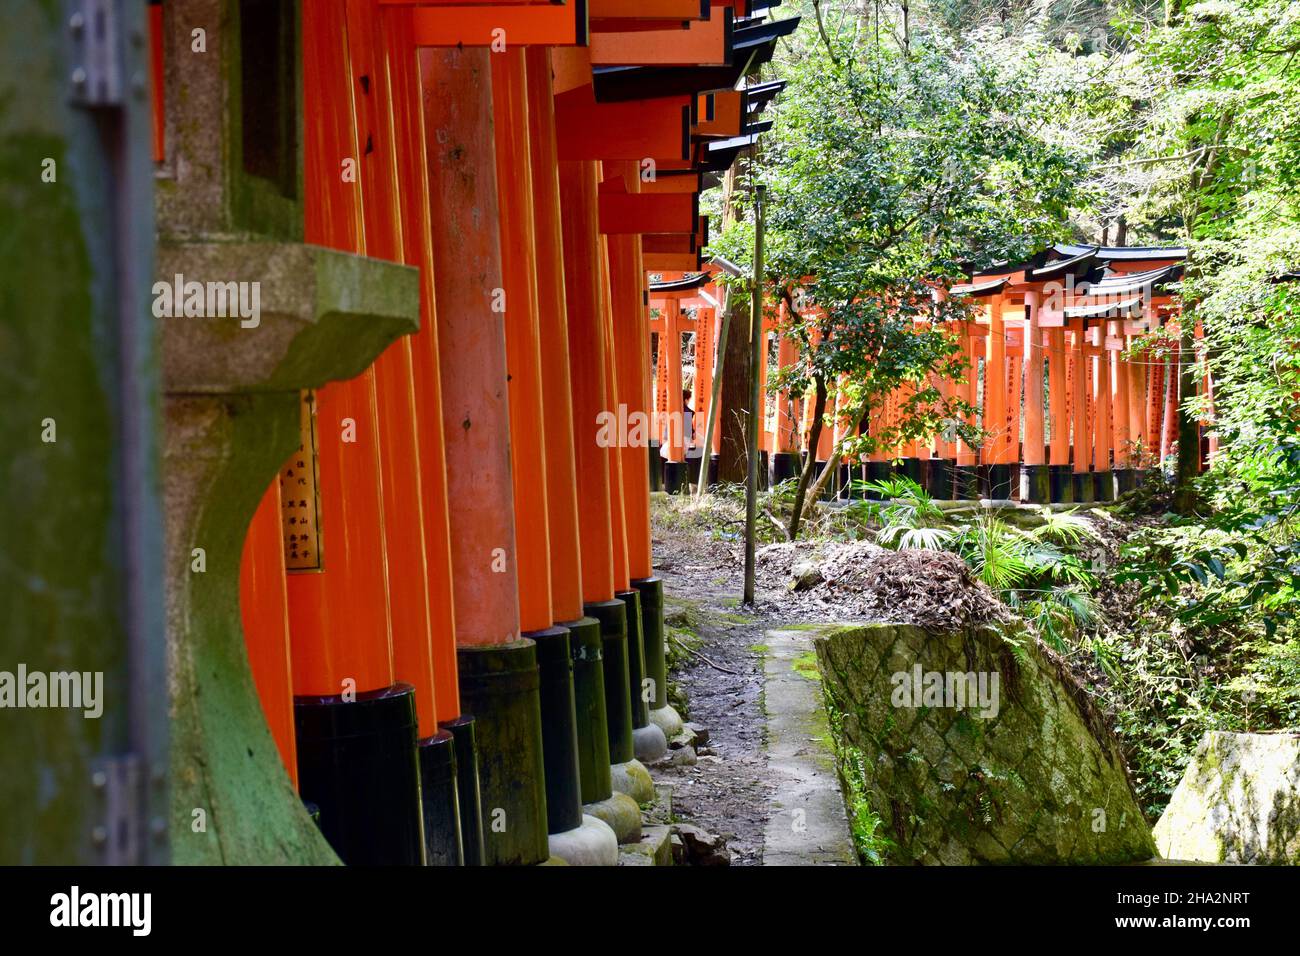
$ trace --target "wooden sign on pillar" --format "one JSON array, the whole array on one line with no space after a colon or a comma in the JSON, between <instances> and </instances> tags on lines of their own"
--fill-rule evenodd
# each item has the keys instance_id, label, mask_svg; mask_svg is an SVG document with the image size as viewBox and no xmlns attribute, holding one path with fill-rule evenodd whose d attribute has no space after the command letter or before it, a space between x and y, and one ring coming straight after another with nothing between
<instances>
[{"instance_id":1,"label":"wooden sign on pillar","mask_svg":"<svg viewBox=\"0 0 1300 956\"><path fill-rule=\"evenodd\" d=\"M302 393L301 408L301 441L296 453L282 469L279 477L285 569L290 572L320 572L323 568L322 541L318 495L319 481L314 407L315 393L309 390Z\"/></svg>"}]
</instances>

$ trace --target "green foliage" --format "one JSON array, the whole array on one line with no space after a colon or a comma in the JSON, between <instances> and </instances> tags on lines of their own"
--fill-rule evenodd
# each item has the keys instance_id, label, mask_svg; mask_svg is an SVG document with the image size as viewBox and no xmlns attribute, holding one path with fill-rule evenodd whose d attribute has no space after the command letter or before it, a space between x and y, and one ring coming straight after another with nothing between
<instances>
[{"instance_id":1,"label":"green foliage","mask_svg":"<svg viewBox=\"0 0 1300 956\"><path fill-rule=\"evenodd\" d=\"M846 453L882 449L954 428L966 439L979 440L965 420L965 403L939 393L931 373L954 378L966 373L950 323L968 314L962 299L936 295L936 289L961 279L965 263L1020 256L1050 240L1066 238L1069 209L1085 200L1078 186L1086 166L1074 143L1048 135L1037 117L1053 106L1038 70L1039 47L1020 45L995 57L940 30L913 32L904 43L887 32L864 30L856 16L841 15L835 22L808 17L779 68L788 81L755 174L768 185L765 243L768 280L788 310L783 332L801 344L801 361L770 378L769 386L803 393L816 386L837 391L845 420L856 422L892 392L902 399L895 424L860 437L854 427L839 446ZM741 217L711 247L736 262L749 262L753 223Z\"/></svg>"},{"instance_id":2,"label":"green foliage","mask_svg":"<svg viewBox=\"0 0 1300 956\"><path fill-rule=\"evenodd\" d=\"M862 751L848 743L843 730L843 716L825 685L823 685L823 699L830 731L830 738L835 750L836 765L848 813L851 835L860 861L865 865L881 866L888 862L888 854L895 844L882 832L883 822L880 816L872 809L864 766L865 756Z\"/></svg>"}]
</instances>

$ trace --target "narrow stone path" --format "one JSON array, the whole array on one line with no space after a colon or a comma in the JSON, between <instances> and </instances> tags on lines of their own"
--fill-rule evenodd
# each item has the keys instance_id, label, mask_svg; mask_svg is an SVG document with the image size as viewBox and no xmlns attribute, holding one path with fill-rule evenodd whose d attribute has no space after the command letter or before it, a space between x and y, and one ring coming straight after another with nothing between
<instances>
[{"instance_id":1,"label":"narrow stone path","mask_svg":"<svg viewBox=\"0 0 1300 956\"><path fill-rule=\"evenodd\" d=\"M768 782L772 789L769 815L764 837L763 865L858 865L835 764L834 754L811 642L817 630L799 629L775 629L766 631L764 704L766 713Z\"/></svg>"}]
</instances>

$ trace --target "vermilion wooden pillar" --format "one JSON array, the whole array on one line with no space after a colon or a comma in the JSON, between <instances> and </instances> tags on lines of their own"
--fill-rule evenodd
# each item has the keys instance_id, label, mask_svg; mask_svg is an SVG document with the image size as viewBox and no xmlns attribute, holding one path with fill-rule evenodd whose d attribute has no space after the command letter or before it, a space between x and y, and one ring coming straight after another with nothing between
<instances>
[{"instance_id":1,"label":"vermilion wooden pillar","mask_svg":"<svg viewBox=\"0 0 1300 956\"><path fill-rule=\"evenodd\" d=\"M1054 326L1047 330L1048 348L1050 444L1049 459L1049 476L1052 500L1056 502L1067 502L1073 499L1073 488L1069 473L1068 373L1064 328ZM1052 321L1060 321L1059 314L1052 314Z\"/></svg>"},{"instance_id":2,"label":"vermilion wooden pillar","mask_svg":"<svg viewBox=\"0 0 1300 956\"><path fill-rule=\"evenodd\" d=\"M978 338L973 334L976 327L974 320L960 322L959 334L962 350L968 364L964 379L958 386L958 393L973 410L965 415L967 426L975 427L978 413L978 380L980 371ZM956 452L956 469L955 492L957 498L965 500L979 497L978 451L964 440L959 442Z\"/></svg>"},{"instance_id":3,"label":"vermilion wooden pillar","mask_svg":"<svg viewBox=\"0 0 1300 956\"><path fill-rule=\"evenodd\" d=\"M570 632L566 626L556 626L552 598L546 442L548 434L543 386L537 245L527 71L524 48L516 47L491 56L502 257L504 273L506 348L510 413L510 447L514 489L521 623L526 637L536 642L541 685L539 695L545 775L548 832L556 837L557 853L564 857L570 838L560 836L583 826ZM610 861L617 861L612 834L609 841Z\"/></svg>"},{"instance_id":4,"label":"vermilion wooden pillar","mask_svg":"<svg viewBox=\"0 0 1300 956\"><path fill-rule=\"evenodd\" d=\"M545 427L545 450L553 616L569 631L574 664L573 673L581 801L590 804L611 798L611 784L600 622L585 614L574 437L576 431L573 413L564 256L550 50L531 47L525 52L537 263L540 350Z\"/></svg>"},{"instance_id":5,"label":"vermilion wooden pillar","mask_svg":"<svg viewBox=\"0 0 1300 956\"><path fill-rule=\"evenodd\" d=\"M425 854L419 793L414 690L408 685L395 686L379 456L380 435L373 368L354 380L322 387L304 417L304 451L282 474L284 501L294 503L294 528L318 514L320 535L309 532L304 566L287 579L300 785L303 797L320 805L322 830L346 863L424 862ZM313 5L303 11L305 241L363 255L366 251L361 182L340 175L345 163L359 158L357 121L366 117L353 106L353 77L349 72L347 12L342 3ZM307 459L313 443L318 454L314 474ZM308 490L314 490L318 509L311 509Z\"/></svg>"},{"instance_id":6,"label":"vermilion wooden pillar","mask_svg":"<svg viewBox=\"0 0 1300 956\"><path fill-rule=\"evenodd\" d=\"M990 317L984 376L984 429L990 433L984 450L983 463L987 466L989 495L993 500L1005 500L1011 497L1010 474L1011 451L1008 424L1008 407L1006 337L1003 315L1005 302L1001 293L990 298L989 311Z\"/></svg>"},{"instance_id":7,"label":"vermilion wooden pillar","mask_svg":"<svg viewBox=\"0 0 1300 956\"><path fill-rule=\"evenodd\" d=\"M518 570L510 463L508 397L498 199L492 114L491 53L486 49L421 49L419 53L431 185L430 204L450 513L460 685L462 709L476 717L487 863L539 864L548 858L547 828L536 644L519 636ZM492 826L503 817L508 826Z\"/></svg>"},{"instance_id":8,"label":"vermilion wooden pillar","mask_svg":"<svg viewBox=\"0 0 1300 956\"><path fill-rule=\"evenodd\" d=\"M628 436L616 434L606 457L609 476L611 514L610 518L615 594L621 601L629 589L628 553L621 452ZM604 408L616 417L619 403L618 371L614 353L613 308L608 249L608 236L600 235L599 244L600 317L605 348L602 358L605 364L605 389ZM631 606L628 610L629 633L632 628Z\"/></svg>"},{"instance_id":9,"label":"vermilion wooden pillar","mask_svg":"<svg viewBox=\"0 0 1300 956\"><path fill-rule=\"evenodd\" d=\"M649 482L643 454L629 454L624 470L628 502L630 583L639 595L646 686L630 681L633 693L640 693L648 708L648 719L668 738L682 732L682 721L667 699L663 582L654 575L649 510ZM648 287L640 236L632 236L625 245L628 256L610 260L619 285L621 309L616 315L616 347L622 350L624 366L630 364L626 380L629 388L634 390L639 410L649 411L650 379ZM704 351L709 385L704 394L706 404L711 397L714 312L709 310L705 321L709 332ZM707 447L700 462L707 469L709 460ZM621 310L627 310L627 319L622 318ZM700 406L707 414L707 404Z\"/></svg>"},{"instance_id":10,"label":"vermilion wooden pillar","mask_svg":"<svg viewBox=\"0 0 1300 956\"><path fill-rule=\"evenodd\" d=\"M601 413L609 411L606 360L607 343L601 292L601 250L598 231L598 164L591 161L561 161L559 165L570 358L573 372L571 381L582 559L584 610L601 623L605 699L610 761L619 765L633 759L631 704L628 685L626 604L616 599L609 456L612 450L596 441ZM679 381L676 404L680 405ZM660 360L671 362L671 354Z\"/></svg>"},{"instance_id":11,"label":"vermilion wooden pillar","mask_svg":"<svg viewBox=\"0 0 1300 956\"><path fill-rule=\"evenodd\" d=\"M617 450L610 454L612 514L615 551L615 597L624 603L627 635L628 696L631 709L633 749L636 758L647 762L660 759L668 748L663 732L650 724L644 682L646 678L645 631L640 590L632 584L631 551L639 551L644 568L649 545L648 464L636 452L630 435L621 435ZM616 410L621 406L630 408L641 388L641 348L638 343L641 330L636 314L618 306L618 297L634 305L640 284L634 270L626 269L619 277L625 281L619 286L615 283L611 251L617 242L640 244L640 236L616 236L601 237L604 314L606 326L608 407ZM633 249L628 248L621 257L633 266ZM614 325L620 321L627 327L621 337ZM645 477L645 488L638 482ZM620 362L619 352L626 353Z\"/></svg>"},{"instance_id":12,"label":"vermilion wooden pillar","mask_svg":"<svg viewBox=\"0 0 1300 956\"><path fill-rule=\"evenodd\" d=\"M1096 420L1094 426L1094 468L1097 473L1097 494L1100 501L1114 500L1114 491L1111 455L1113 439L1112 413L1114 381L1112 351L1109 347L1106 323L1102 322L1096 329L1098 345Z\"/></svg>"},{"instance_id":13,"label":"vermilion wooden pillar","mask_svg":"<svg viewBox=\"0 0 1300 956\"><path fill-rule=\"evenodd\" d=\"M546 470L544 460L545 423L543 413L534 229L523 48L512 48L491 57L499 210L510 427L509 445L515 504L515 533L518 564L520 623L525 631L543 630L552 626Z\"/></svg>"},{"instance_id":14,"label":"vermilion wooden pillar","mask_svg":"<svg viewBox=\"0 0 1300 956\"><path fill-rule=\"evenodd\" d=\"M617 402L626 407L629 420L636 416L648 419L645 396L648 373L648 336L641 334L645 328L643 297L644 270L640 268L640 237L636 235L611 235L608 240L612 298L612 330L617 382ZM626 525L628 568L630 579L649 578L652 574L647 443L628 440L620 447Z\"/></svg>"},{"instance_id":15,"label":"vermilion wooden pillar","mask_svg":"<svg viewBox=\"0 0 1300 956\"><path fill-rule=\"evenodd\" d=\"M777 483L795 477L799 470L798 443L798 423L790 390L785 388L776 396L776 431L772 462L773 481ZM797 344L788 336L779 331L789 326L790 319L786 305L783 301L779 307L778 339L778 368L783 370L793 366L797 360Z\"/></svg>"},{"instance_id":16,"label":"vermilion wooden pillar","mask_svg":"<svg viewBox=\"0 0 1300 956\"><path fill-rule=\"evenodd\" d=\"M446 477L438 335L434 294L433 251L430 238L428 173L424 149L425 136L418 65L411 41L410 10L385 9L381 25L387 54L385 67L390 72L399 189L399 208L403 261L420 268L421 329L409 339L413 390L416 413L420 511L423 518L432 657L434 666L436 715L439 722L455 721L460 715L455 648L455 624Z\"/></svg>"},{"instance_id":17,"label":"vermilion wooden pillar","mask_svg":"<svg viewBox=\"0 0 1300 956\"><path fill-rule=\"evenodd\" d=\"M1023 363L1024 375L1024 416L1023 461L1021 480L1021 499L1028 502L1043 503L1050 501L1050 478L1046 461L1044 418L1044 353L1042 345L1041 300L1038 290L1027 290L1025 294L1024 353Z\"/></svg>"},{"instance_id":18,"label":"vermilion wooden pillar","mask_svg":"<svg viewBox=\"0 0 1300 956\"><path fill-rule=\"evenodd\" d=\"M1116 491L1123 492L1130 490L1132 485L1130 414L1131 393L1130 388L1130 365L1121 352L1117 352L1114 358L1114 370L1115 382L1113 412L1113 442ZM1119 321L1116 333L1120 343L1124 344L1122 333L1123 319Z\"/></svg>"},{"instance_id":19,"label":"vermilion wooden pillar","mask_svg":"<svg viewBox=\"0 0 1300 956\"><path fill-rule=\"evenodd\" d=\"M436 703L432 669L428 585L410 339L404 338L390 346L375 363L376 411L380 429L379 454L384 522L385 557L390 570L388 589L395 678L415 687L419 735L424 740L437 733ZM357 142L370 144L357 160L358 184L361 190L366 254L395 262L403 259L396 161L396 134L393 124L393 92L388 68L378 68L387 59L378 37L379 17L373 0L347 0L348 67L353 78Z\"/></svg>"},{"instance_id":20,"label":"vermilion wooden pillar","mask_svg":"<svg viewBox=\"0 0 1300 956\"><path fill-rule=\"evenodd\" d=\"M683 385L681 355L682 312L680 299L670 298L665 303L663 314L664 331L660 346L660 361L665 366L663 400L666 406L660 441L667 446L668 452L665 462L665 490L671 494L685 490L686 482Z\"/></svg>"},{"instance_id":21,"label":"vermilion wooden pillar","mask_svg":"<svg viewBox=\"0 0 1300 956\"><path fill-rule=\"evenodd\" d=\"M716 310L711 308L701 308L697 313L697 324L698 330L696 387L698 434L703 438L703 430L709 414L717 357L717 347L720 328L720 318ZM720 432L715 423L710 447L702 449L702 468L709 469L711 454L716 454L720 445Z\"/></svg>"},{"instance_id":22,"label":"vermilion wooden pillar","mask_svg":"<svg viewBox=\"0 0 1300 956\"><path fill-rule=\"evenodd\" d=\"M405 341L407 356L396 355L410 381L409 395L415 406L413 446L400 452L414 459L418 487L397 503L397 520L411 517L403 501L418 499L422 527L429 634L425 648L413 641L395 641L395 666L399 677L408 672L418 677L426 659L432 668L432 692L428 695L436 723L430 732L427 712L421 714L420 762L427 856L430 865L452 865L466 861L480 863L482 844L478 810L478 780L472 718L461 714L455 644L455 623L436 314L434 299L433 255L428 221L429 193L420 80L409 9L384 8L379 23L384 80L376 85L390 95L397 190L398 235L403 262L420 268L420 331Z\"/></svg>"},{"instance_id":23,"label":"vermilion wooden pillar","mask_svg":"<svg viewBox=\"0 0 1300 956\"><path fill-rule=\"evenodd\" d=\"M1071 414L1073 483L1074 501L1081 502L1094 500L1089 472L1091 461L1091 446L1088 434L1088 390L1090 357L1086 345L1085 319L1070 320L1071 332Z\"/></svg>"}]
</instances>

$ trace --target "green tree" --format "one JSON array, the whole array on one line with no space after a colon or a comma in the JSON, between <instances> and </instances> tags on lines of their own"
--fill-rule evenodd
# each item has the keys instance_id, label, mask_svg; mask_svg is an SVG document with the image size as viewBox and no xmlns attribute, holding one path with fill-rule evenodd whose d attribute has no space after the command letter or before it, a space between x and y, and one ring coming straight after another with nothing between
<instances>
[{"instance_id":1,"label":"green tree","mask_svg":"<svg viewBox=\"0 0 1300 956\"><path fill-rule=\"evenodd\" d=\"M965 304L940 292L962 278L966 264L1020 257L1066 235L1071 208L1085 203L1079 187L1087 169L1088 154L1080 144L1055 137L1045 119L1056 108L1055 93L1045 88L1038 70L1049 51L1039 43L962 44L943 33L913 29L903 40L858 17L845 15L833 22L814 4L816 16L807 21L779 72L790 80L759 161L758 175L768 184L767 282L776 303L785 302L791 318L783 331L801 346L801 361L772 378L770 386L815 394L811 448L815 448L834 390L844 399L846 420L860 425L891 392L907 396L895 427L863 436L850 426L816 484L811 453L799 479L789 534L796 538L805 511L844 456L930 437L945 424L962 421L963 403L940 397L932 376L958 377L963 365L951 322L967 315ZM714 246L735 261L748 261L753 225L741 219Z\"/></svg>"}]
</instances>

